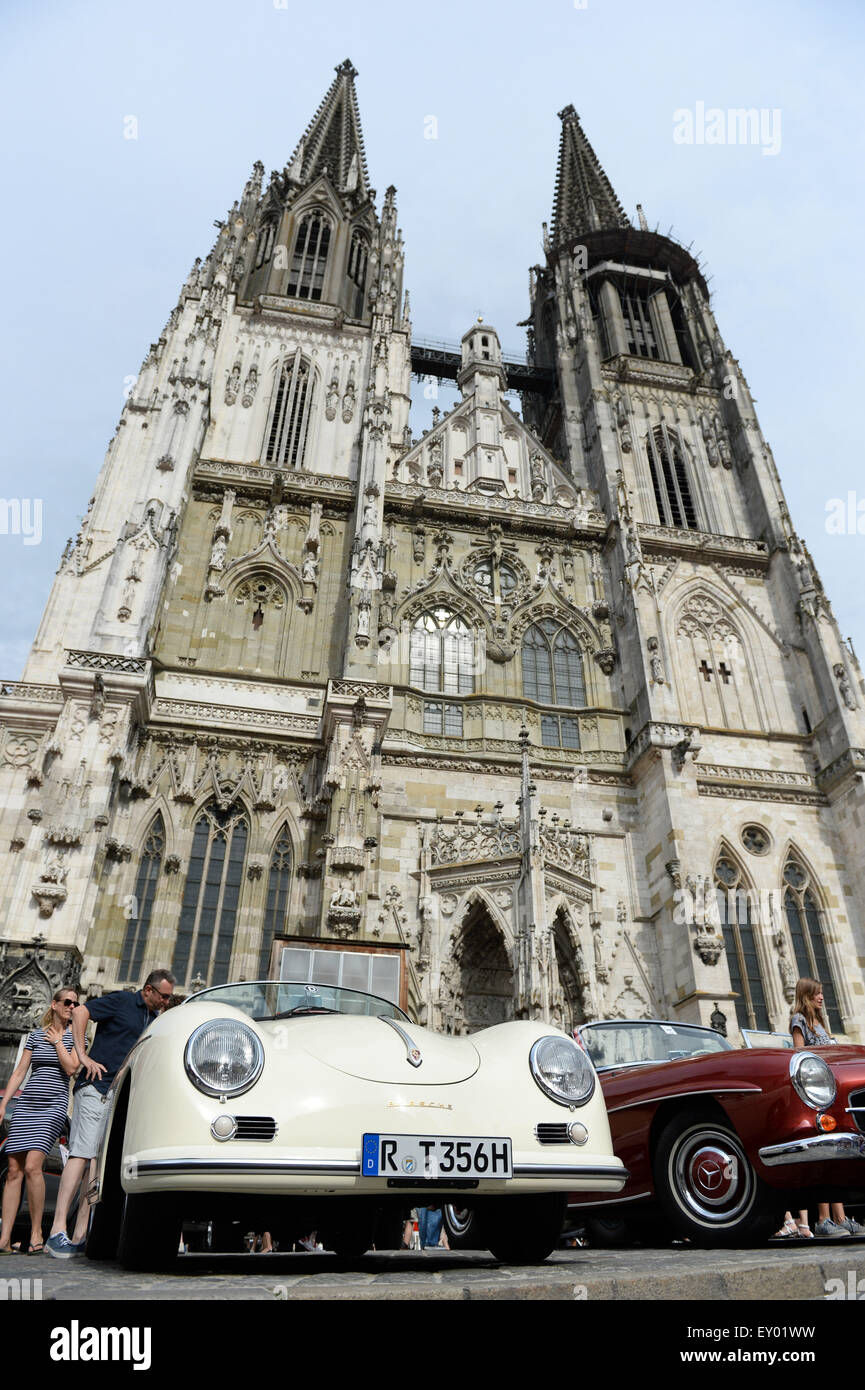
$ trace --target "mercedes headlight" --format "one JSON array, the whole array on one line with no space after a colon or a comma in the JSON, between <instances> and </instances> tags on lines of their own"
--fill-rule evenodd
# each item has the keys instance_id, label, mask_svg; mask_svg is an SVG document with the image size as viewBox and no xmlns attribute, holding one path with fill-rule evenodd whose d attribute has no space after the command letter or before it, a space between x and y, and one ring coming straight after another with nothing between
<instances>
[{"instance_id":1,"label":"mercedes headlight","mask_svg":"<svg viewBox=\"0 0 865 1390\"><path fill-rule=\"evenodd\" d=\"M828 1064L821 1058L807 1051L795 1052L790 1064L790 1075L792 1083L797 1093L806 1104L815 1109L822 1110L830 1106L835 1099L837 1090L834 1076Z\"/></svg>"},{"instance_id":2,"label":"mercedes headlight","mask_svg":"<svg viewBox=\"0 0 865 1390\"><path fill-rule=\"evenodd\" d=\"M531 1049L529 1061L534 1080L545 1094L558 1103L574 1106L585 1104L593 1094L595 1083L595 1073L586 1053L571 1039L558 1036L547 1036L537 1041Z\"/></svg>"},{"instance_id":3,"label":"mercedes headlight","mask_svg":"<svg viewBox=\"0 0 865 1390\"><path fill-rule=\"evenodd\" d=\"M255 1032L244 1023L228 1019L218 1019L201 1024L189 1037L184 1054L185 1069L190 1080L200 1091L212 1096L236 1096L248 1090L260 1076L264 1062L264 1054L261 1042Z\"/></svg>"}]
</instances>

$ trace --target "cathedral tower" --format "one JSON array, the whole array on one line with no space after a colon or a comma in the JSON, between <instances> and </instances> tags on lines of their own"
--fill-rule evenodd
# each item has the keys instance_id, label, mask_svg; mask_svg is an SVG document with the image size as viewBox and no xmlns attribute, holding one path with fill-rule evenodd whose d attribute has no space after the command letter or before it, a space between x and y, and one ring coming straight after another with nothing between
<instances>
[{"instance_id":1,"label":"cathedral tower","mask_svg":"<svg viewBox=\"0 0 865 1390\"><path fill-rule=\"evenodd\" d=\"M22 681L5 684L1 700L0 1029L11 1047L57 982L80 978L88 993L138 982L152 965L171 964L181 988L269 974L333 980L393 997L430 1024L456 1032L512 1017L546 1016L568 1027L588 1017L669 1016L739 1028L784 1028L795 975L821 976L835 1032L862 1037L865 873L856 855L865 751L862 678L790 517L743 375L719 336L700 266L674 241L629 222L571 107L566 108L546 263L533 269L529 360L507 360L495 327L478 318L451 353L412 343L394 188L378 203L369 181L351 63L345 61L283 170L254 169L206 257L196 263L128 398L79 535L66 549ZM460 401L413 439L409 419L412 368L454 377ZM523 417L507 403L507 388L523 391Z\"/></svg>"}]
</instances>

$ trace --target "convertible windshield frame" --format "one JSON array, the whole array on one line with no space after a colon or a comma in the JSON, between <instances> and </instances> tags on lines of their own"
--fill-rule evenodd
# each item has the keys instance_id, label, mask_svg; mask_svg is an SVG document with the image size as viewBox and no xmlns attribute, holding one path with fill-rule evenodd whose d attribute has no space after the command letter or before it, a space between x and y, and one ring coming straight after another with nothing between
<instances>
[{"instance_id":1,"label":"convertible windshield frame","mask_svg":"<svg viewBox=\"0 0 865 1390\"><path fill-rule=\"evenodd\" d=\"M256 980L211 986L189 997L183 1004L206 1002L223 1003L246 1013L253 1022L263 1022L292 1017L308 1017L333 1013L353 1017L382 1017L411 1023L406 1014L392 1001L360 991L340 986L303 981L281 980Z\"/></svg>"},{"instance_id":2,"label":"convertible windshield frame","mask_svg":"<svg viewBox=\"0 0 865 1390\"><path fill-rule=\"evenodd\" d=\"M698 1025L653 1019L649 1020L606 1020L583 1025L577 1029L577 1035L598 1072L628 1067L640 1067L735 1050L731 1042L715 1030ZM645 1043L644 1055L639 1054L639 1042ZM645 1055L647 1049L653 1055Z\"/></svg>"}]
</instances>

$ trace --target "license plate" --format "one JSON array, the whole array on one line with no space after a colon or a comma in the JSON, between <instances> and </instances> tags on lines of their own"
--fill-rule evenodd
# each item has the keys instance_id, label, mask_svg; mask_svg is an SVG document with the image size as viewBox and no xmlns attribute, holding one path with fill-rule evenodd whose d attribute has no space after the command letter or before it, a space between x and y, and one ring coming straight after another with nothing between
<instances>
[{"instance_id":1,"label":"license plate","mask_svg":"<svg viewBox=\"0 0 865 1390\"><path fill-rule=\"evenodd\" d=\"M512 1177L511 1141L507 1138L481 1137L448 1138L429 1136L387 1134L363 1134L362 1176L437 1179L506 1179Z\"/></svg>"}]
</instances>

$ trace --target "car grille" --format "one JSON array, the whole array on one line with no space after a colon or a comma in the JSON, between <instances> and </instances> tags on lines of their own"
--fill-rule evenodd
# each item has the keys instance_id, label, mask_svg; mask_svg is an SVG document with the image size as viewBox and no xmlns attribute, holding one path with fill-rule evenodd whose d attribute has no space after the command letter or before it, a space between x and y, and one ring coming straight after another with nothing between
<instances>
[{"instance_id":1,"label":"car grille","mask_svg":"<svg viewBox=\"0 0 865 1390\"><path fill-rule=\"evenodd\" d=\"M851 1092L848 1097L848 1104L851 1108L853 1121L859 1131L865 1133L865 1090L860 1090L855 1092ZM856 1109L853 1107L861 1107Z\"/></svg>"},{"instance_id":2,"label":"car grille","mask_svg":"<svg viewBox=\"0 0 865 1390\"><path fill-rule=\"evenodd\" d=\"M266 1116L236 1116L237 1130L234 1136L235 1140L249 1140L270 1141L275 1137L278 1127L274 1118Z\"/></svg>"},{"instance_id":3,"label":"car grille","mask_svg":"<svg viewBox=\"0 0 865 1390\"><path fill-rule=\"evenodd\" d=\"M534 1132L536 1138L540 1144L556 1144L569 1142L568 1127L568 1122L548 1122L536 1124Z\"/></svg>"}]
</instances>

